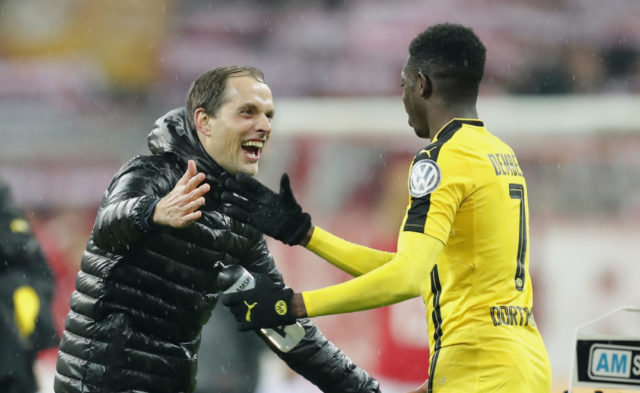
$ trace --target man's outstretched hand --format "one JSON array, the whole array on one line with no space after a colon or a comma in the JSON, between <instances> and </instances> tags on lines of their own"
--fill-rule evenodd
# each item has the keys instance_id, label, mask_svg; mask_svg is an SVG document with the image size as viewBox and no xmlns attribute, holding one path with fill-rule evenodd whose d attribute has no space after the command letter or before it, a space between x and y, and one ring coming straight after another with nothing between
<instances>
[{"instance_id":1,"label":"man's outstretched hand","mask_svg":"<svg viewBox=\"0 0 640 393\"><path fill-rule=\"evenodd\" d=\"M253 178L243 173L239 173L233 177L228 178L224 184L226 189L221 196L223 203L223 211L227 214L256 228L265 234L290 245L297 245L304 239L311 226L311 218L309 214L305 213L297 202L291 190L289 178L286 173L282 175L280 183L280 190L277 194Z\"/></svg>"},{"instance_id":2,"label":"man's outstretched hand","mask_svg":"<svg viewBox=\"0 0 640 393\"><path fill-rule=\"evenodd\" d=\"M222 303L229 308L239 325L239 331L255 330L261 328L269 328L292 324L297 320L292 314L291 301L293 294L292 289L277 285L265 274L257 273L253 273L255 280L255 287L251 289L230 293L221 293L221 299Z\"/></svg>"},{"instance_id":3,"label":"man's outstretched hand","mask_svg":"<svg viewBox=\"0 0 640 393\"><path fill-rule=\"evenodd\" d=\"M173 189L156 204L152 218L153 222L158 225L164 225L176 228L183 228L188 226L201 217L202 212L198 210L205 202L203 195L209 191L211 187L207 183L200 185L204 180L206 176L202 173L197 173L195 162L189 159L187 170L177 183Z\"/></svg>"}]
</instances>

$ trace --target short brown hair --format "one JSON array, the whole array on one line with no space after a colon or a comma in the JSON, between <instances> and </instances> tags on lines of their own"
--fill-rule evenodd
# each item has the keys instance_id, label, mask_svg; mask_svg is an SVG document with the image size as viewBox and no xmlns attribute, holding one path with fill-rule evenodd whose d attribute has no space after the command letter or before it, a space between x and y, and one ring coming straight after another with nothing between
<instances>
[{"instance_id":1,"label":"short brown hair","mask_svg":"<svg viewBox=\"0 0 640 393\"><path fill-rule=\"evenodd\" d=\"M264 82L264 75L262 71L255 67L249 66L240 66L233 65L214 68L199 76L190 86L186 99L186 108L188 120L191 126L194 127L194 112L199 108L203 108L208 115L215 117L219 108L222 107L227 81L230 77L237 76L251 76L260 82Z\"/></svg>"}]
</instances>

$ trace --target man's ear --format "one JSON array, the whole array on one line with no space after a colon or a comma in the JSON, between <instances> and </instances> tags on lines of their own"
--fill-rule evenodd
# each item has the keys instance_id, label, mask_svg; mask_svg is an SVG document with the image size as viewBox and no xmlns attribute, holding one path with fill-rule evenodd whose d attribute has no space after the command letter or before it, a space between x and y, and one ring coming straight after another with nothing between
<instances>
[{"instance_id":1,"label":"man's ear","mask_svg":"<svg viewBox=\"0 0 640 393\"><path fill-rule=\"evenodd\" d=\"M418 72L418 77L421 96L424 98L429 98L433 93L433 85L430 77L426 74L421 71Z\"/></svg>"},{"instance_id":2,"label":"man's ear","mask_svg":"<svg viewBox=\"0 0 640 393\"><path fill-rule=\"evenodd\" d=\"M194 120L195 126L198 132L203 134L210 137L211 133L209 122L210 118L203 108L198 108L194 113Z\"/></svg>"}]
</instances>

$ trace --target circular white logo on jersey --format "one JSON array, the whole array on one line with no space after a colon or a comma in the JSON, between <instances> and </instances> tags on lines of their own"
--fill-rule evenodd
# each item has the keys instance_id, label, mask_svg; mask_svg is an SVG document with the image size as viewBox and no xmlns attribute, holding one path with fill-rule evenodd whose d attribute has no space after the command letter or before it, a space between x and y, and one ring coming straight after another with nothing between
<instances>
[{"instance_id":1,"label":"circular white logo on jersey","mask_svg":"<svg viewBox=\"0 0 640 393\"><path fill-rule=\"evenodd\" d=\"M411 170L409 182L410 184L410 192L411 196L418 198L422 197L434 191L439 186L441 179L441 171L437 163L429 159L423 159L414 164Z\"/></svg>"}]
</instances>

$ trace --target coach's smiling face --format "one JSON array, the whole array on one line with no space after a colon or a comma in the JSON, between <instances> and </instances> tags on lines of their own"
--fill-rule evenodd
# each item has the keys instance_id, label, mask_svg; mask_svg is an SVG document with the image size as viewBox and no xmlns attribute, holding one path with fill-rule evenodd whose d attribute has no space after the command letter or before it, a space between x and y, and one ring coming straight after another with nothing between
<instances>
[{"instance_id":1,"label":"coach's smiling face","mask_svg":"<svg viewBox=\"0 0 640 393\"><path fill-rule=\"evenodd\" d=\"M214 116L208 115L201 107L195 111L194 118L204 148L211 157L226 170L232 174L242 172L249 175L255 175L258 171L259 162L262 151L271 133L271 120L274 114L274 107L272 93L266 84L250 76L239 76L228 78L223 104Z\"/></svg>"}]
</instances>

